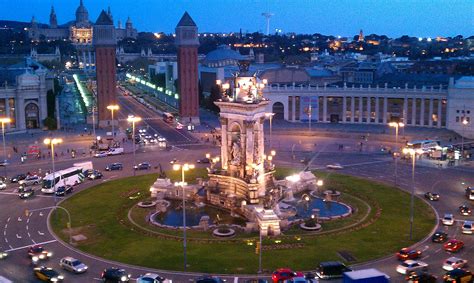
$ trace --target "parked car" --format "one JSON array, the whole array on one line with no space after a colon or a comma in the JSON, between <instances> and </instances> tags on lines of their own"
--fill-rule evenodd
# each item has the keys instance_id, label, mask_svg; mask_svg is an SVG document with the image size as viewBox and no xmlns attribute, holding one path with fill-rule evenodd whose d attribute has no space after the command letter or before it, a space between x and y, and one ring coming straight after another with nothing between
<instances>
[{"instance_id":1,"label":"parked car","mask_svg":"<svg viewBox=\"0 0 474 283\"><path fill-rule=\"evenodd\" d=\"M139 164L134 166L134 170L148 170L152 167L151 166L148 162L141 162L143 163L139 163Z\"/></svg>"},{"instance_id":2,"label":"parked car","mask_svg":"<svg viewBox=\"0 0 474 283\"><path fill-rule=\"evenodd\" d=\"M60 260L59 264L61 267L62 268L70 272L75 273L83 273L87 271L88 267L87 265L76 259L71 257L65 257Z\"/></svg>"},{"instance_id":3,"label":"parked car","mask_svg":"<svg viewBox=\"0 0 474 283\"><path fill-rule=\"evenodd\" d=\"M106 166L105 170L108 171L122 170L123 168L123 167L122 163L113 163L111 164L107 166Z\"/></svg>"},{"instance_id":4,"label":"parked car","mask_svg":"<svg viewBox=\"0 0 474 283\"><path fill-rule=\"evenodd\" d=\"M396 255L398 259L403 261L409 259L416 259L420 258L422 253L421 250L412 249L408 248L402 248Z\"/></svg>"},{"instance_id":5,"label":"parked car","mask_svg":"<svg viewBox=\"0 0 474 283\"><path fill-rule=\"evenodd\" d=\"M447 233L446 233L442 231L436 231L432 236L432 242L438 243L442 243L446 241L447 241L448 236Z\"/></svg>"},{"instance_id":6,"label":"parked car","mask_svg":"<svg viewBox=\"0 0 474 283\"><path fill-rule=\"evenodd\" d=\"M20 181L25 179L28 176L25 174L18 174L10 178L10 182L12 183L16 183Z\"/></svg>"},{"instance_id":7,"label":"parked car","mask_svg":"<svg viewBox=\"0 0 474 283\"><path fill-rule=\"evenodd\" d=\"M444 216L442 220L442 224L448 226L452 226L454 223L454 218L453 214L444 214Z\"/></svg>"},{"instance_id":8,"label":"parked car","mask_svg":"<svg viewBox=\"0 0 474 283\"><path fill-rule=\"evenodd\" d=\"M49 282L59 282L64 280L64 276L50 267L41 266L41 267L34 268L34 273L35 277L42 281Z\"/></svg>"},{"instance_id":9,"label":"parked car","mask_svg":"<svg viewBox=\"0 0 474 283\"><path fill-rule=\"evenodd\" d=\"M344 168L341 164L337 163L333 163L335 164L330 164L325 167L328 169L339 170Z\"/></svg>"},{"instance_id":10,"label":"parked car","mask_svg":"<svg viewBox=\"0 0 474 283\"><path fill-rule=\"evenodd\" d=\"M106 157L108 156L108 152L106 151L99 151L101 152L96 152L94 155L95 158L101 158Z\"/></svg>"},{"instance_id":11,"label":"parked car","mask_svg":"<svg viewBox=\"0 0 474 283\"><path fill-rule=\"evenodd\" d=\"M69 185L65 185L67 186L62 186L57 188L56 193L55 191L56 196L65 196L65 195L73 192L73 187Z\"/></svg>"},{"instance_id":12,"label":"parked car","mask_svg":"<svg viewBox=\"0 0 474 283\"><path fill-rule=\"evenodd\" d=\"M37 185L41 182L42 178L40 176L36 175L30 175L25 178L25 179L18 181L19 184L24 186L28 186Z\"/></svg>"},{"instance_id":13,"label":"parked car","mask_svg":"<svg viewBox=\"0 0 474 283\"><path fill-rule=\"evenodd\" d=\"M163 283L167 281L165 278L160 276L160 275L153 273L146 273L146 274L139 277L136 280L137 283Z\"/></svg>"},{"instance_id":14,"label":"parked car","mask_svg":"<svg viewBox=\"0 0 474 283\"><path fill-rule=\"evenodd\" d=\"M223 281L221 278L214 276L204 276L199 278L194 282L199 283L224 283L224 279Z\"/></svg>"},{"instance_id":15,"label":"parked car","mask_svg":"<svg viewBox=\"0 0 474 283\"><path fill-rule=\"evenodd\" d=\"M319 278L324 279L341 278L343 277L343 273L348 271L352 271L351 269L347 267L342 263L338 261L330 261L328 262L321 262L316 269L316 274Z\"/></svg>"},{"instance_id":16,"label":"parked car","mask_svg":"<svg viewBox=\"0 0 474 283\"><path fill-rule=\"evenodd\" d=\"M424 194L425 198L431 201L438 201L440 197L440 195L438 193L428 192Z\"/></svg>"},{"instance_id":17,"label":"parked car","mask_svg":"<svg viewBox=\"0 0 474 283\"><path fill-rule=\"evenodd\" d=\"M468 220L464 221L462 228L462 233L465 234L473 234L474 228L472 221L466 221Z\"/></svg>"},{"instance_id":18,"label":"parked car","mask_svg":"<svg viewBox=\"0 0 474 283\"><path fill-rule=\"evenodd\" d=\"M428 264L424 262L420 261L412 260L406 260L397 266L396 269L397 272L403 274L408 274L413 271L417 271L421 270L423 271L427 270L428 266Z\"/></svg>"},{"instance_id":19,"label":"parked car","mask_svg":"<svg viewBox=\"0 0 474 283\"><path fill-rule=\"evenodd\" d=\"M108 268L103 271L101 275L101 279L106 282L129 282L130 280L131 274L126 273L126 270L113 267L112 268Z\"/></svg>"},{"instance_id":20,"label":"parked car","mask_svg":"<svg viewBox=\"0 0 474 283\"><path fill-rule=\"evenodd\" d=\"M467 282L465 283L473 282L473 275L470 271L461 269L454 269L452 270L447 272L443 277L444 282L453 282L457 283L460 282L462 283Z\"/></svg>"},{"instance_id":21,"label":"parked car","mask_svg":"<svg viewBox=\"0 0 474 283\"><path fill-rule=\"evenodd\" d=\"M20 187L19 190L19 195L20 199L26 199L31 197L34 196L35 192L35 191L32 187L28 187L24 188L25 187Z\"/></svg>"},{"instance_id":22,"label":"parked car","mask_svg":"<svg viewBox=\"0 0 474 283\"><path fill-rule=\"evenodd\" d=\"M301 272L295 272L288 268L282 268L278 269L272 273L272 281L275 283L290 279L297 277L304 277L304 274Z\"/></svg>"},{"instance_id":23,"label":"parked car","mask_svg":"<svg viewBox=\"0 0 474 283\"><path fill-rule=\"evenodd\" d=\"M459 207L459 211L461 215L466 216L468 216L472 214L472 210L466 205L464 204Z\"/></svg>"},{"instance_id":24,"label":"parked car","mask_svg":"<svg viewBox=\"0 0 474 283\"><path fill-rule=\"evenodd\" d=\"M460 240L454 239L450 239L449 241L444 244L444 247L445 251L452 252L456 252L463 248L464 244L464 242Z\"/></svg>"},{"instance_id":25,"label":"parked car","mask_svg":"<svg viewBox=\"0 0 474 283\"><path fill-rule=\"evenodd\" d=\"M50 252L46 250L40 245L35 245L28 248L28 255L31 259L33 264L37 264L40 260L46 260L53 256L52 252Z\"/></svg>"},{"instance_id":26,"label":"parked car","mask_svg":"<svg viewBox=\"0 0 474 283\"><path fill-rule=\"evenodd\" d=\"M444 261L442 268L445 270L449 271L455 269L465 267L463 266L467 265L467 260L462 259L457 257L450 257Z\"/></svg>"}]
</instances>

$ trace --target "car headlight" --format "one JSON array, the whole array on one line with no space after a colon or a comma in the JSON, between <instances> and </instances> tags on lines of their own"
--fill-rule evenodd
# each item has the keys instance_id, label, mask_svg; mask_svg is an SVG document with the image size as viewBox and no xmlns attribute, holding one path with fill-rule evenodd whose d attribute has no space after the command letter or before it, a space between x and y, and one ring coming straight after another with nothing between
<instances>
[{"instance_id":1,"label":"car headlight","mask_svg":"<svg viewBox=\"0 0 474 283\"><path fill-rule=\"evenodd\" d=\"M57 282L58 280L58 278L54 277L50 279L52 283L53 282Z\"/></svg>"},{"instance_id":2,"label":"car headlight","mask_svg":"<svg viewBox=\"0 0 474 283\"><path fill-rule=\"evenodd\" d=\"M63 275L60 275L59 274L58 279L63 280L64 278L64 276Z\"/></svg>"},{"instance_id":3,"label":"car headlight","mask_svg":"<svg viewBox=\"0 0 474 283\"><path fill-rule=\"evenodd\" d=\"M124 275L124 276L121 277L121 281L125 282L128 278L128 277Z\"/></svg>"},{"instance_id":4,"label":"car headlight","mask_svg":"<svg viewBox=\"0 0 474 283\"><path fill-rule=\"evenodd\" d=\"M40 259L36 256L32 257L33 264L34 263L35 263Z\"/></svg>"},{"instance_id":5,"label":"car headlight","mask_svg":"<svg viewBox=\"0 0 474 283\"><path fill-rule=\"evenodd\" d=\"M52 252L48 252L47 255L47 257L50 257L54 254Z\"/></svg>"}]
</instances>

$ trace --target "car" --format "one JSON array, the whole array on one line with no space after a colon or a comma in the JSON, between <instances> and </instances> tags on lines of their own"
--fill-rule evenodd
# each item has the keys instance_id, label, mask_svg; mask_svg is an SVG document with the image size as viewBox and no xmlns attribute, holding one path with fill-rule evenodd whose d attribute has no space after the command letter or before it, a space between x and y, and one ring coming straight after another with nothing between
<instances>
[{"instance_id":1,"label":"car","mask_svg":"<svg viewBox=\"0 0 474 283\"><path fill-rule=\"evenodd\" d=\"M460 214L464 216L468 216L472 214L472 210L466 205L461 205L459 208L459 210Z\"/></svg>"},{"instance_id":2,"label":"car","mask_svg":"<svg viewBox=\"0 0 474 283\"><path fill-rule=\"evenodd\" d=\"M108 155L120 155L124 153L124 149L122 148L110 148L108 152Z\"/></svg>"},{"instance_id":3,"label":"car","mask_svg":"<svg viewBox=\"0 0 474 283\"><path fill-rule=\"evenodd\" d=\"M178 163L180 162L175 158L169 162L171 163L169 164L173 164Z\"/></svg>"},{"instance_id":4,"label":"car","mask_svg":"<svg viewBox=\"0 0 474 283\"><path fill-rule=\"evenodd\" d=\"M59 282L64 280L64 276L53 269L49 267L42 266L40 267L34 268L34 273L35 277L42 281L47 282Z\"/></svg>"},{"instance_id":5,"label":"car","mask_svg":"<svg viewBox=\"0 0 474 283\"><path fill-rule=\"evenodd\" d=\"M131 274L128 274L125 269L121 269L113 267L112 268L108 268L103 271L101 275L101 279L106 282L129 282L130 280Z\"/></svg>"},{"instance_id":6,"label":"car","mask_svg":"<svg viewBox=\"0 0 474 283\"><path fill-rule=\"evenodd\" d=\"M411 272L405 276L405 279L406 281L415 283L415 282L419 283L423 282L424 283L436 283L437 281L437 277L433 275L423 271L413 271Z\"/></svg>"},{"instance_id":7,"label":"car","mask_svg":"<svg viewBox=\"0 0 474 283\"><path fill-rule=\"evenodd\" d=\"M19 190L19 198L22 199L26 199L31 197L35 195L35 190L31 187L20 187Z\"/></svg>"},{"instance_id":8,"label":"car","mask_svg":"<svg viewBox=\"0 0 474 283\"><path fill-rule=\"evenodd\" d=\"M199 278L198 278L194 281L197 283L224 283L224 279L223 281L221 278L214 276L204 276Z\"/></svg>"},{"instance_id":9,"label":"car","mask_svg":"<svg viewBox=\"0 0 474 283\"><path fill-rule=\"evenodd\" d=\"M92 169L85 171L85 176L89 179L91 180L100 179L104 176L103 175L100 171Z\"/></svg>"},{"instance_id":10,"label":"car","mask_svg":"<svg viewBox=\"0 0 474 283\"><path fill-rule=\"evenodd\" d=\"M101 158L106 157L108 156L108 152L104 151L101 151L94 154L95 159L96 158Z\"/></svg>"},{"instance_id":11,"label":"car","mask_svg":"<svg viewBox=\"0 0 474 283\"><path fill-rule=\"evenodd\" d=\"M87 265L76 259L71 257L65 257L61 259L59 263L60 267L67 271L74 273L83 273L87 271L88 267Z\"/></svg>"},{"instance_id":12,"label":"car","mask_svg":"<svg viewBox=\"0 0 474 283\"><path fill-rule=\"evenodd\" d=\"M113 163L111 164L107 166L106 166L105 170L108 171L122 170L123 168L123 167L122 163Z\"/></svg>"},{"instance_id":13,"label":"car","mask_svg":"<svg viewBox=\"0 0 474 283\"><path fill-rule=\"evenodd\" d=\"M452 226L454 223L454 218L453 214L444 214L444 216L442 220L442 224L448 226Z\"/></svg>"},{"instance_id":14,"label":"car","mask_svg":"<svg viewBox=\"0 0 474 283\"><path fill-rule=\"evenodd\" d=\"M465 234L473 234L474 228L472 221L464 221L462 228L462 233Z\"/></svg>"},{"instance_id":15,"label":"car","mask_svg":"<svg viewBox=\"0 0 474 283\"><path fill-rule=\"evenodd\" d=\"M264 279L248 279L244 282L247 283L269 283L269 281Z\"/></svg>"},{"instance_id":16,"label":"car","mask_svg":"<svg viewBox=\"0 0 474 283\"><path fill-rule=\"evenodd\" d=\"M326 165L326 168L329 169L335 170L339 170L344 168L341 164L337 163L333 163L335 164L330 164Z\"/></svg>"},{"instance_id":17,"label":"car","mask_svg":"<svg viewBox=\"0 0 474 283\"><path fill-rule=\"evenodd\" d=\"M10 178L10 182L12 183L16 183L22 180L26 179L27 175L25 174L18 174Z\"/></svg>"},{"instance_id":18,"label":"car","mask_svg":"<svg viewBox=\"0 0 474 283\"><path fill-rule=\"evenodd\" d=\"M413 271L420 271L418 270L426 271L428 267L428 264L424 262L420 261L412 260L406 260L397 266L396 269L397 272L403 274L408 274Z\"/></svg>"},{"instance_id":19,"label":"car","mask_svg":"<svg viewBox=\"0 0 474 283\"><path fill-rule=\"evenodd\" d=\"M69 185L65 185L67 186L61 186L56 189L55 195L58 196L65 196L65 195L73 192L73 187Z\"/></svg>"},{"instance_id":20,"label":"car","mask_svg":"<svg viewBox=\"0 0 474 283\"><path fill-rule=\"evenodd\" d=\"M272 273L272 281L275 283L290 279L297 277L304 277L304 274L301 272L295 272L288 268L280 268L278 269Z\"/></svg>"},{"instance_id":21,"label":"car","mask_svg":"<svg viewBox=\"0 0 474 283\"><path fill-rule=\"evenodd\" d=\"M184 126L182 125L184 124L178 123L177 122L176 129L179 130L183 129Z\"/></svg>"},{"instance_id":22,"label":"car","mask_svg":"<svg viewBox=\"0 0 474 283\"><path fill-rule=\"evenodd\" d=\"M438 201L440 197L438 193L428 192L424 194L425 198L431 201Z\"/></svg>"},{"instance_id":23,"label":"car","mask_svg":"<svg viewBox=\"0 0 474 283\"><path fill-rule=\"evenodd\" d=\"M405 260L412 259L416 259L421 257L422 252L419 250L407 248L402 248L396 255L398 259L403 261Z\"/></svg>"},{"instance_id":24,"label":"car","mask_svg":"<svg viewBox=\"0 0 474 283\"><path fill-rule=\"evenodd\" d=\"M452 252L456 252L463 248L464 244L464 242L460 240L455 239L451 239L445 243L444 246L445 251Z\"/></svg>"},{"instance_id":25,"label":"car","mask_svg":"<svg viewBox=\"0 0 474 283\"><path fill-rule=\"evenodd\" d=\"M457 268L447 272L443 277L444 282L467 282L465 283L473 282L473 275L470 271Z\"/></svg>"},{"instance_id":26,"label":"car","mask_svg":"<svg viewBox=\"0 0 474 283\"><path fill-rule=\"evenodd\" d=\"M1 181L0 182L0 190L6 189L7 185L5 182Z\"/></svg>"},{"instance_id":27,"label":"car","mask_svg":"<svg viewBox=\"0 0 474 283\"><path fill-rule=\"evenodd\" d=\"M148 162L141 162L143 163L139 163L139 164L134 166L134 170L148 170L152 167L151 166Z\"/></svg>"},{"instance_id":28,"label":"car","mask_svg":"<svg viewBox=\"0 0 474 283\"><path fill-rule=\"evenodd\" d=\"M157 274L153 273L146 273L146 274L139 277L136 280L137 283L163 283L168 281L163 277Z\"/></svg>"},{"instance_id":29,"label":"car","mask_svg":"<svg viewBox=\"0 0 474 283\"><path fill-rule=\"evenodd\" d=\"M326 262L322 262L318 265L316 269L316 276L322 279L326 279L341 278L343 277L343 273L348 271L352 271L351 269L346 266L341 262L337 261L330 261Z\"/></svg>"},{"instance_id":30,"label":"car","mask_svg":"<svg viewBox=\"0 0 474 283\"><path fill-rule=\"evenodd\" d=\"M447 241L448 236L447 233L446 233L442 231L436 231L432 236L432 242L438 243L442 243Z\"/></svg>"},{"instance_id":31,"label":"car","mask_svg":"<svg viewBox=\"0 0 474 283\"><path fill-rule=\"evenodd\" d=\"M208 158L204 158L203 159L199 159L198 158L197 163L205 164L209 164L210 163L210 159Z\"/></svg>"},{"instance_id":32,"label":"car","mask_svg":"<svg viewBox=\"0 0 474 283\"><path fill-rule=\"evenodd\" d=\"M4 251L1 251L0 249L0 260L4 259L9 256L8 252Z\"/></svg>"},{"instance_id":33,"label":"car","mask_svg":"<svg viewBox=\"0 0 474 283\"><path fill-rule=\"evenodd\" d=\"M28 186L37 185L41 182L42 178L40 176L36 175L30 175L25 178L25 179L18 181L19 184L24 186Z\"/></svg>"},{"instance_id":34,"label":"car","mask_svg":"<svg viewBox=\"0 0 474 283\"><path fill-rule=\"evenodd\" d=\"M28 256L33 260L31 261L35 264L40 260L44 260L48 259L53 256L52 252L50 252L46 250L40 245L35 245L28 248Z\"/></svg>"},{"instance_id":35,"label":"car","mask_svg":"<svg viewBox=\"0 0 474 283\"><path fill-rule=\"evenodd\" d=\"M443 269L448 271L459 268L462 268L467 265L467 260L456 257L450 257L444 261L442 267Z\"/></svg>"}]
</instances>

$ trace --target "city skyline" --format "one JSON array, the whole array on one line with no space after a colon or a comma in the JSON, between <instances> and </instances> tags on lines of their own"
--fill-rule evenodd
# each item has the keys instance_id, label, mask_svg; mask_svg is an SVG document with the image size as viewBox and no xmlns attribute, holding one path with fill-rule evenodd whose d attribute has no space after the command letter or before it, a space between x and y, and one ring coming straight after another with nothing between
<instances>
[{"instance_id":1,"label":"city skyline","mask_svg":"<svg viewBox=\"0 0 474 283\"><path fill-rule=\"evenodd\" d=\"M426 37L462 35L466 37L474 35L474 18L472 14L474 4L469 1L448 1L444 0L426 1L368 1L321 1L299 0L289 3L284 1L252 0L224 1L210 0L204 8L200 1L177 1L165 0L158 4L150 0L142 0L139 5L130 5L124 0L110 0L99 3L88 0L83 1L89 12L89 19L94 22L101 11L110 5L116 26L119 19L123 25L129 16L132 20L135 27L140 31L161 32L170 33L174 31L175 25L184 12L188 11L198 25L200 32L238 32L241 28L243 32L265 32L265 20L261 13L268 12L275 14L270 21L270 33L279 28L284 32L309 33L319 33L329 35L354 36L361 29L367 34L383 34L393 38L404 35ZM20 0L13 2L1 1L4 8L0 13L0 20L30 21L33 15L41 23L48 23L51 5L54 5L59 24L63 24L73 19L79 0L58 1L30 0ZM223 13L229 10L235 13ZM399 22L406 23L400 27ZM295 17L302 21L294 21Z\"/></svg>"}]
</instances>

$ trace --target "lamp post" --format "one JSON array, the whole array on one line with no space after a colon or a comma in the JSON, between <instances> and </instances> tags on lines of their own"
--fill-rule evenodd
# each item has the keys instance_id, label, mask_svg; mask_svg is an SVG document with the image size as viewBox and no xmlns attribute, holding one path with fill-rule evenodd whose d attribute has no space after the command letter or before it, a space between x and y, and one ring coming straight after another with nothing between
<instances>
[{"instance_id":1,"label":"lamp post","mask_svg":"<svg viewBox=\"0 0 474 283\"><path fill-rule=\"evenodd\" d=\"M7 167L6 169L7 163L7 155L6 151L5 132L5 123L11 123L11 118L5 117L4 118L0 118L0 120L2 127L3 145L4 163L4 174L5 180L7 177Z\"/></svg>"},{"instance_id":2,"label":"lamp post","mask_svg":"<svg viewBox=\"0 0 474 283\"><path fill-rule=\"evenodd\" d=\"M398 148L398 138L399 128L404 127L404 123L398 122L392 122L388 124L390 125L388 126L396 128L395 129L396 134L395 137L395 143L396 151L395 153L394 151L395 157L395 185L397 184L398 174L398 158L396 153L399 149Z\"/></svg>"},{"instance_id":3,"label":"lamp post","mask_svg":"<svg viewBox=\"0 0 474 283\"><path fill-rule=\"evenodd\" d=\"M113 139L115 137L114 122L114 111L118 110L120 109L119 105L109 105L108 104L107 109L111 111L112 125L112 135Z\"/></svg>"},{"instance_id":4,"label":"lamp post","mask_svg":"<svg viewBox=\"0 0 474 283\"><path fill-rule=\"evenodd\" d=\"M464 117L462 121L463 128L462 133L462 138L461 155L461 159L463 159L464 155L464 142L465 128L467 124L468 126L468 122L469 123L465 117Z\"/></svg>"},{"instance_id":5,"label":"lamp post","mask_svg":"<svg viewBox=\"0 0 474 283\"><path fill-rule=\"evenodd\" d=\"M181 185L182 189L183 199L182 198L183 216L183 249L184 267L184 271L188 270L187 269L187 250L186 229L186 218L185 201L186 197L185 192L185 172L195 168L195 165L186 163L182 165L180 164L174 164L172 169L176 171L181 170L181 182L176 183L175 185Z\"/></svg>"},{"instance_id":6,"label":"lamp post","mask_svg":"<svg viewBox=\"0 0 474 283\"><path fill-rule=\"evenodd\" d=\"M55 145L63 142L64 141L60 138L56 138L50 139L51 138L47 138L43 140L45 145L50 145L51 147L51 151L53 178L52 187L53 185L54 196L55 204L57 203L56 192L56 188L55 169L55 158L54 149Z\"/></svg>"},{"instance_id":7,"label":"lamp post","mask_svg":"<svg viewBox=\"0 0 474 283\"><path fill-rule=\"evenodd\" d=\"M135 143L136 145L135 136L135 123L136 123L142 120L140 119L142 118L131 115L127 118L128 123L129 122L132 123L132 134L133 152L133 164L134 162L133 169L134 167L133 173L134 177L136 174L136 169L135 171L136 161L136 154Z\"/></svg>"},{"instance_id":8,"label":"lamp post","mask_svg":"<svg viewBox=\"0 0 474 283\"><path fill-rule=\"evenodd\" d=\"M415 169L416 155L422 153L422 150L418 150L405 148L402 153L409 154L410 154L412 159L412 187L410 203L410 240L412 240L413 231L414 205L415 184Z\"/></svg>"},{"instance_id":9,"label":"lamp post","mask_svg":"<svg viewBox=\"0 0 474 283\"><path fill-rule=\"evenodd\" d=\"M269 146L271 150L272 147L272 121L273 117L275 114L276 113L267 112L266 114L265 112L265 117L269 119L270 125L270 139Z\"/></svg>"}]
</instances>

